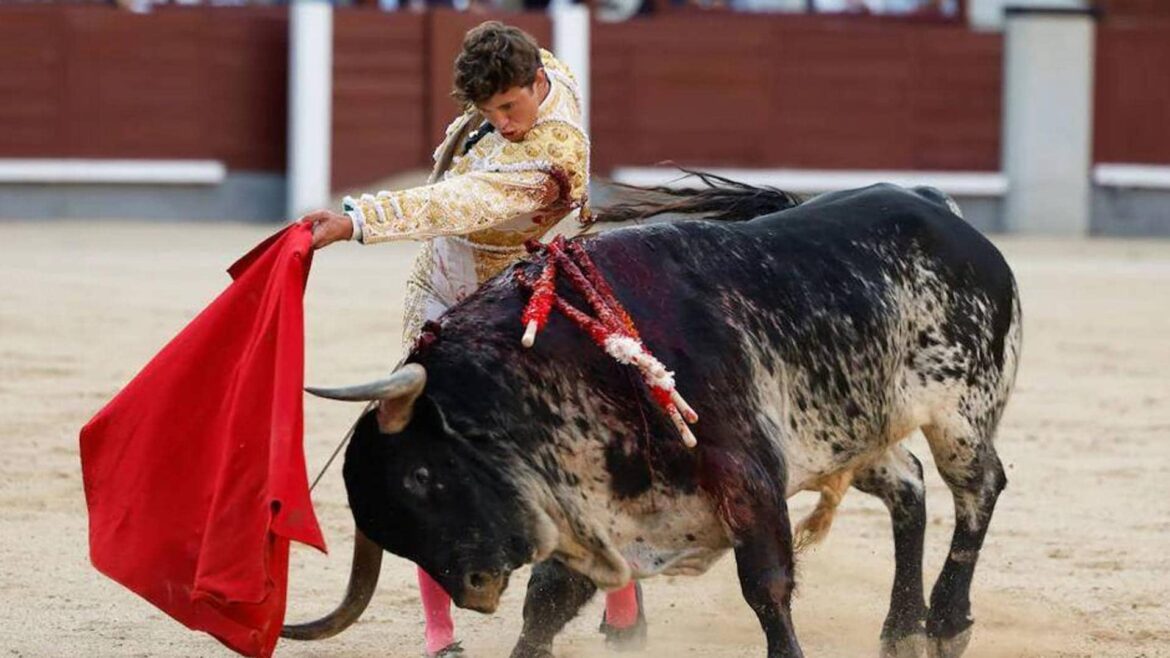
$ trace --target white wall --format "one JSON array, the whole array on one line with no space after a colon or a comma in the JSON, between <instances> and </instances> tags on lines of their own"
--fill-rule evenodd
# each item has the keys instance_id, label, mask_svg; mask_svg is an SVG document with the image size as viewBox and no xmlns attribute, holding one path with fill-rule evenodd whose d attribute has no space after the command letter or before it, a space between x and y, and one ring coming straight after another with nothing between
<instances>
[{"instance_id":1,"label":"white wall","mask_svg":"<svg viewBox=\"0 0 1170 658\"><path fill-rule=\"evenodd\" d=\"M1003 119L1003 167L1009 182L1005 211L1005 225L1010 231L1066 235L1087 235L1090 225L1090 170L1091 164L1095 22L1088 13L1017 13L1009 17L1005 37Z\"/></svg>"},{"instance_id":2,"label":"white wall","mask_svg":"<svg viewBox=\"0 0 1170 658\"><path fill-rule=\"evenodd\" d=\"M1086 5L1085 0L968 0L968 16L972 25L977 28L984 29L1001 30L1004 25L1004 7L1009 6L1060 7L1067 7L1080 8Z\"/></svg>"},{"instance_id":3,"label":"white wall","mask_svg":"<svg viewBox=\"0 0 1170 658\"><path fill-rule=\"evenodd\" d=\"M330 198L333 26L332 6L326 0L296 0L291 5L290 15L287 156L288 185L287 190L288 219L292 220L306 212L327 206Z\"/></svg>"}]
</instances>

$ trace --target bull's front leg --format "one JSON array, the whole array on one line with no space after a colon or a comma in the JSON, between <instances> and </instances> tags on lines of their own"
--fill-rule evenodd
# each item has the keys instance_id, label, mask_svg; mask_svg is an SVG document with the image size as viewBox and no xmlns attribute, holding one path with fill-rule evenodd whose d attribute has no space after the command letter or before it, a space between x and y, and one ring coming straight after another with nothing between
<instances>
[{"instance_id":1,"label":"bull's front leg","mask_svg":"<svg viewBox=\"0 0 1170 658\"><path fill-rule=\"evenodd\" d=\"M738 575L744 597L757 616L766 636L768 658L797 658L803 656L793 626L791 614L791 597L795 584L792 533L784 492L778 478L752 476L751 469L731 463L719 468L713 459L707 459L708 477L719 503L719 512L733 536Z\"/></svg>"},{"instance_id":2,"label":"bull's front leg","mask_svg":"<svg viewBox=\"0 0 1170 658\"><path fill-rule=\"evenodd\" d=\"M761 522L758 527L736 538L735 554L739 579L744 597L757 616L767 638L768 658L789 658L803 656L797 641L791 618L791 596L795 582L790 526L785 505L775 513L776 523Z\"/></svg>"},{"instance_id":3,"label":"bull's front leg","mask_svg":"<svg viewBox=\"0 0 1170 658\"><path fill-rule=\"evenodd\" d=\"M581 607L593 597L597 588L590 579L570 569L554 558L535 565L530 578L523 611L523 631L511 655L512 658L551 658L553 640L566 624L576 616Z\"/></svg>"}]
</instances>

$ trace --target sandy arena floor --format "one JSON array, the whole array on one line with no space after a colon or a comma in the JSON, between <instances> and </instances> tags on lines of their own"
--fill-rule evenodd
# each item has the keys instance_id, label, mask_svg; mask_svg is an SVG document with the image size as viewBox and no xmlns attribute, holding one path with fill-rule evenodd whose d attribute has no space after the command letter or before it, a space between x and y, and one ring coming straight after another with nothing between
<instances>
[{"instance_id":1,"label":"sandy arena floor","mask_svg":"<svg viewBox=\"0 0 1170 658\"><path fill-rule=\"evenodd\" d=\"M1010 481L993 521L972 592L976 627L970 658L1015 656L1170 657L1170 349L1170 242L1063 241L1004 239L999 241L1020 280L1026 321L1024 354L1016 392L997 441ZM227 284L223 268L273 229L269 226L102 223L0 224L0 426L0 652L7 656L230 656L229 652L207 635L191 632L94 570L87 561L86 520L77 449L77 431L159 348ZM384 374L398 359L399 309L412 245L367 247L343 244L318 254L307 295L307 381L322 385L348 383ZM798 631L809 658L875 656L893 568L889 518L877 501L851 491L827 542L802 559L795 613ZM648 580L645 597L652 628L648 657L762 657L763 636L739 592L730 555L704 577ZM377 594L362 621L335 639L313 644L281 643L279 656L421 656L422 624L411 564L389 557ZM301 620L331 610L340 598L348 570L351 527L339 468L334 467L313 496L332 554L294 548L289 620ZM515 576L500 612L492 618L457 610L460 636L472 657L506 656L519 628L526 571ZM359 409L312 399L306 402L308 461L314 475ZM928 465L927 587L941 565L951 531L951 497ZM576 658L606 656L596 626L601 609L600 597L561 635L557 655ZM919 436L910 446L926 462L930 453ZM794 515L809 507L811 497L794 500Z\"/></svg>"}]
</instances>

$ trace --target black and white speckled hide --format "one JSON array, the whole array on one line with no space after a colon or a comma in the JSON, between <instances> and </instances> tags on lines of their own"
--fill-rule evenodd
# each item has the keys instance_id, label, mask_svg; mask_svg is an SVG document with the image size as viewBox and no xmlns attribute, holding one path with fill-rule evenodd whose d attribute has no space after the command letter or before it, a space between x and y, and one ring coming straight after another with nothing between
<instances>
[{"instance_id":1,"label":"black and white speckled hide","mask_svg":"<svg viewBox=\"0 0 1170 658\"><path fill-rule=\"evenodd\" d=\"M899 550L898 576L882 643L886 655L919 655L928 633L934 655L958 656L970 627L967 587L1003 477L992 436L1011 389L1020 349L1020 311L1013 275L995 247L950 210L939 193L884 185L822 196L788 210L744 222L680 221L617 230L584 239L584 245L636 322L648 348L674 372L679 390L699 414L697 449L686 449L633 370L615 363L556 311L530 351L520 347L520 312L528 296L507 272L444 316L439 340L412 355L430 374L424 398L442 413L445 437L416 423L396 441L456 441L506 484L504 517L523 528L524 559L555 559L605 589L660 573L702 574L725 551L734 548L746 596L768 634L769 655L800 655L787 613L791 587L791 532L784 499L799 491L855 487L883 498L892 511ZM921 427L955 499L960 528L927 612L921 585L922 467L898 442ZM455 555L439 571L472 561ZM489 546L465 544L467 551L494 552ZM517 264L535 275L541 263ZM395 502L382 503L405 515Z\"/></svg>"}]
</instances>

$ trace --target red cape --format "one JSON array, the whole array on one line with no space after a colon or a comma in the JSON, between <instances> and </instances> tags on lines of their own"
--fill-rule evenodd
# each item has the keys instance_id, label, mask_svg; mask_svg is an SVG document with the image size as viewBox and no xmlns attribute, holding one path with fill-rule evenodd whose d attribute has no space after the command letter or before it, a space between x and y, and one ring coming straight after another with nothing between
<instances>
[{"instance_id":1,"label":"red cape","mask_svg":"<svg viewBox=\"0 0 1170 658\"><path fill-rule=\"evenodd\" d=\"M94 566L190 628L208 632L235 651L252 656L272 655L285 612L289 542L293 540L326 550L311 504L302 447L304 358L303 295L312 257L310 228L295 224L264 241L229 269L234 281L81 430L80 454L89 514L91 559Z\"/></svg>"}]
</instances>

